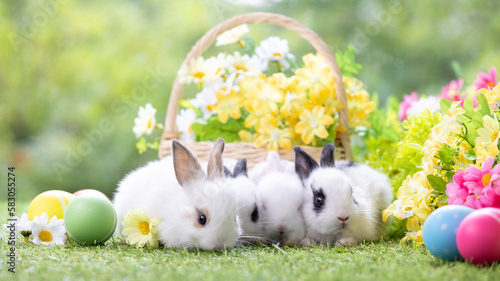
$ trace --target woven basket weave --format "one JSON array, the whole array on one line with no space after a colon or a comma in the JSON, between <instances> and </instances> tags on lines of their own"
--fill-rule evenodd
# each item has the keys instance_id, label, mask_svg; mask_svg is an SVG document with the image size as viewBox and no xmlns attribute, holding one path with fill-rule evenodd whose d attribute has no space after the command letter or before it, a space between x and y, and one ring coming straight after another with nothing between
<instances>
[{"instance_id":1,"label":"woven basket weave","mask_svg":"<svg viewBox=\"0 0 500 281\"><path fill-rule=\"evenodd\" d=\"M194 45L181 65L187 65L191 60L199 57L209 47L210 47L219 35L224 32L242 24L247 24L266 23L281 26L295 32L310 43L332 69L335 81L336 94L340 102L346 105L344 109L339 109L339 125L348 128L348 114L346 94L340 71L332 53L322 39L315 33L294 19L278 14L258 12L236 16L221 23L210 30ZM162 158L172 154L172 140L180 138L176 125L176 118L178 111L178 103L183 93L183 86L177 74L172 90L167 110L167 114L165 122L165 128L162 137L159 149L159 157ZM231 157L237 159L246 158L248 167L251 168L257 163L266 159L267 155L267 150L265 147L261 148L256 148L254 143L227 143L224 150L224 157ZM352 160L353 158L348 132L337 133L335 158ZM186 143L182 143L196 154L200 160L207 160L213 146L213 142L194 142ZM322 147L299 146L317 160L320 158ZM295 155L293 150L289 152L281 149L278 152L282 159L294 161Z\"/></svg>"}]
</instances>

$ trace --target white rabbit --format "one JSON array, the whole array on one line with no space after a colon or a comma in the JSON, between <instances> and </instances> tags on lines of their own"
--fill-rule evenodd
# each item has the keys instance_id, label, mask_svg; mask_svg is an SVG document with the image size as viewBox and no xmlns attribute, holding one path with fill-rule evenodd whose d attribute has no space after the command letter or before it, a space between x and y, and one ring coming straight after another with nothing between
<instances>
[{"instance_id":1,"label":"white rabbit","mask_svg":"<svg viewBox=\"0 0 500 281\"><path fill-rule=\"evenodd\" d=\"M295 174L294 162L286 160L281 160L279 154L274 151L269 151L267 157L266 161L261 162L256 165L249 173L249 178L257 184L267 173L274 171L278 171L283 172L290 174Z\"/></svg>"},{"instance_id":2,"label":"white rabbit","mask_svg":"<svg viewBox=\"0 0 500 281\"><path fill-rule=\"evenodd\" d=\"M295 164L297 173L301 179L306 189L304 206L303 211L307 227L307 237L316 242L340 245L356 244L363 241L378 241L384 236L387 226L383 223L381 213L392 201L392 190L388 177L364 164L347 161L334 162L334 145L328 144L323 148L319 166L317 162L305 152L299 148L295 146L296 157Z\"/></svg>"},{"instance_id":3,"label":"white rabbit","mask_svg":"<svg viewBox=\"0 0 500 281\"><path fill-rule=\"evenodd\" d=\"M229 178L230 184L234 188L236 200L238 208L238 214L241 231L241 235L240 240L250 242L257 241L262 235L262 226L257 203L257 187L255 183L249 179L247 171L247 161L244 157L235 163L233 173L225 165L224 168L225 175Z\"/></svg>"},{"instance_id":4,"label":"white rabbit","mask_svg":"<svg viewBox=\"0 0 500 281\"><path fill-rule=\"evenodd\" d=\"M116 233L121 234L121 221L128 210L139 208L144 210L151 217L157 217L162 220L157 227L160 243L167 247L178 247L197 248L205 250L220 249L230 249L234 247L239 237L239 229L237 225L237 209L234 194L223 174L222 155L224 144L223 139L217 139L208 160L207 176L195 155L188 149L175 140L172 143L173 157L167 157L161 160L152 162L128 175L120 182L114 198L114 204L117 212L119 224Z\"/></svg>"},{"instance_id":5,"label":"white rabbit","mask_svg":"<svg viewBox=\"0 0 500 281\"><path fill-rule=\"evenodd\" d=\"M269 157L272 153L268 154L267 166L264 176L258 181L257 192L258 207L262 226L262 232L264 236L272 241L284 244L305 244L305 222L302 213L302 209L304 201L304 188L298 176L294 173L285 172L282 168L281 161L277 155Z\"/></svg>"}]
</instances>

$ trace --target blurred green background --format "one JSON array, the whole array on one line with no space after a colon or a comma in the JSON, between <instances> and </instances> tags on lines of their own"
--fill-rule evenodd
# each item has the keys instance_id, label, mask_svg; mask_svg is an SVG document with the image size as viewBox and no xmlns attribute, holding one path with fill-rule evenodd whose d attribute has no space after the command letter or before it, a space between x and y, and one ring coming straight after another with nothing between
<instances>
[{"instance_id":1,"label":"blurred green background","mask_svg":"<svg viewBox=\"0 0 500 281\"><path fill-rule=\"evenodd\" d=\"M2 160L1 183L6 188L8 166L15 166L18 200L29 200L42 191L56 188L72 192L85 188L99 189L111 197L118 182L127 172L158 156L153 150L139 156L135 147L136 139L132 131L133 121L137 114L138 107L150 102L158 109L156 119L163 124L171 86L181 62L193 44L208 30L225 19L247 12L264 11L280 13L295 18L318 33L332 49L343 49L351 42L359 52L358 61L364 66L358 77L366 84L370 92L378 92L384 101L390 95L400 96L415 90L422 94L437 94L445 84L457 77L450 64L455 60L461 65L466 85L472 83L476 73L500 65L500 1L361 1L233 0L205 1L155 0L85 1L63 0L36 1L2 0L0 6L0 156ZM313 50L308 44L292 33L270 25L251 26L251 34L258 42L271 34L288 38L292 53L299 57ZM221 50L230 51L234 49L212 47L206 54L211 55Z\"/></svg>"}]
</instances>

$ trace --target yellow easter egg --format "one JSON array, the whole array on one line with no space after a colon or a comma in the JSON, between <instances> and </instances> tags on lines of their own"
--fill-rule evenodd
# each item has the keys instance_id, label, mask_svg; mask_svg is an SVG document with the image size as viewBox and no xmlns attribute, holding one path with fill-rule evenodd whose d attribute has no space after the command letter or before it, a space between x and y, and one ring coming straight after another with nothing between
<instances>
[{"instance_id":1,"label":"yellow easter egg","mask_svg":"<svg viewBox=\"0 0 500 281\"><path fill-rule=\"evenodd\" d=\"M40 217L43 212L47 213L49 220L55 215L58 219L63 219L64 213L67 206L71 200L76 197L72 194L64 191L56 190L51 190L42 193L33 199L28 208L28 213L29 220L33 220L35 216Z\"/></svg>"}]
</instances>

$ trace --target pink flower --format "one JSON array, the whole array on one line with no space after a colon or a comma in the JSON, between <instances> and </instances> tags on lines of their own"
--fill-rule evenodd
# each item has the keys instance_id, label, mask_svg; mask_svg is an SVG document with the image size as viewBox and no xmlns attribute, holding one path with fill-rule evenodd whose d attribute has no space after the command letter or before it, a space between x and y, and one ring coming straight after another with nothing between
<instances>
[{"instance_id":1,"label":"pink flower","mask_svg":"<svg viewBox=\"0 0 500 281\"><path fill-rule=\"evenodd\" d=\"M462 106L465 99L465 96L460 94L461 87L463 86L463 79L457 79L459 80L454 80L449 83L449 84L442 88L442 93L437 97L440 98L444 98L448 99L452 101L458 101L462 102L460 103Z\"/></svg>"},{"instance_id":2,"label":"pink flower","mask_svg":"<svg viewBox=\"0 0 500 281\"><path fill-rule=\"evenodd\" d=\"M495 158L493 157L488 157L483 163L480 170L474 166L467 167L466 171L458 170L453 177L453 182L447 184L445 193L449 196L448 203L452 205L462 205L477 209L488 207L493 207L500 208L500 164L499 164L492 168Z\"/></svg>"},{"instance_id":3,"label":"pink flower","mask_svg":"<svg viewBox=\"0 0 500 281\"><path fill-rule=\"evenodd\" d=\"M400 104L399 112L398 117L401 121L406 119L407 117L407 111L411 108L414 103L418 102L419 98L418 97L417 92L413 91L410 95L404 95L403 99L405 99Z\"/></svg>"},{"instance_id":4,"label":"pink flower","mask_svg":"<svg viewBox=\"0 0 500 281\"><path fill-rule=\"evenodd\" d=\"M474 82L474 85L477 90L479 90L483 88L490 89L494 88L497 84L497 70L494 67L490 68L489 73L483 72L477 74L477 78Z\"/></svg>"}]
</instances>

